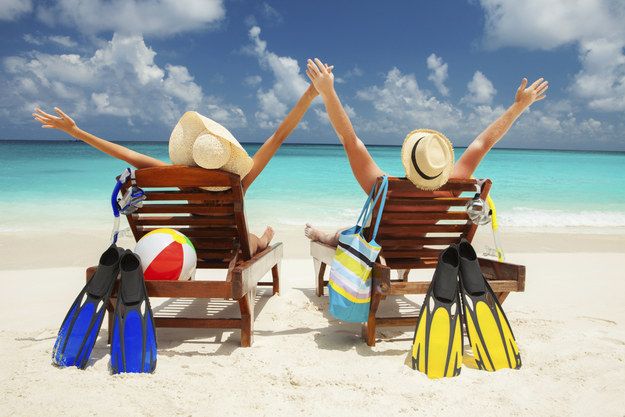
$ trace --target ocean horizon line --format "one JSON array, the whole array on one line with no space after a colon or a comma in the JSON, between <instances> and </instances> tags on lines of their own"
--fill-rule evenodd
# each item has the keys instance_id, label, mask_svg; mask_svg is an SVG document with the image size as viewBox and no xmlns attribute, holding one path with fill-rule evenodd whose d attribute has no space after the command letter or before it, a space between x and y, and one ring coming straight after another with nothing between
<instances>
[{"instance_id":1,"label":"ocean horizon line","mask_svg":"<svg viewBox=\"0 0 625 417\"><path fill-rule=\"evenodd\" d=\"M582 152L620 154L624 154L625 150L604 150L582 149L541 148L504 147L498 146L492 150L537 151L570 152ZM65 144L77 142L81 142L80 140L72 139L0 139L0 143L44 143L49 144L54 142ZM339 148L343 146L339 143L322 143L299 142L295 143L283 143L280 147L297 147L302 146L335 147ZM154 144L165 143L169 140L117 140L112 143L134 144ZM401 148L401 144L394 145L388 144L365 144L369 147L382 148ZM251 145L261 145L265 142L253 142L241 141L240 144ZM466 149L468 146L454 146L455 149Z\"/></svg>"}]
</instances>

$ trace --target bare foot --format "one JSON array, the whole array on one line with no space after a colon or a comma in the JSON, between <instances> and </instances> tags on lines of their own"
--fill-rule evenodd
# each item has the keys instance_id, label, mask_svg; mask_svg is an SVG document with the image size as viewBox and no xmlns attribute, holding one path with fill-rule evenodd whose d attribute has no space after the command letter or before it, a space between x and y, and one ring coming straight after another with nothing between
<instances>
[{"instance_id":1,"label":"bare foot","mask_svg":"<svg viewBox=\"0 0 625 417\"><path fill-rule=\"evenodd\" d=\"M267 226L261 237L261 240L265 240L266 239L267 244L269 244L273 238L275 233L272 227L268 226Z\"/></svg>"},{"instance_id":2,"label":"bare foot","mask_svg":"<svg viewBox=\"0 0 625 417\"><path fill-rule=\"evenodd\" d=\"M267 248L269 245L274 236L274 231L272 227L268 226L267 227L258 241L258 247L257 251L261 251Z\"/></svg>"},{"instance_id":3,"label":"bare foot","mask_svg":"<svg viewBox=\"0 0 625 417\"><path fill-rule=\"evenodd\" d=\"M306 237L313 241L320 241L323 236L326 234L317 229L313 226L311 224L307 223L304 232Z\"/></svg>"},{"instance_id":4,"label":"bare foot","mask_svg":"<svg viewBox=\"0 0 625 417\"><path fill-rule=\"evenodd\" d=\"M331 234L321 231L310 224L306 224L305 230L305 234L310 240L320 242L327 245L334 246L338 244L340 230L335 233Z\"/></svg>"}]
</instances>

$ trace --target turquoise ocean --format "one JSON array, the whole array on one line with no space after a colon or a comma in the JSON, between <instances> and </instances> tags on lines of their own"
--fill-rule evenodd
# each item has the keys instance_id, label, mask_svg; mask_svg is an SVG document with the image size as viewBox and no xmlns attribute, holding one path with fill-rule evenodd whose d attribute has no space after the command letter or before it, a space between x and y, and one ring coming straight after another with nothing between
<instances>
[{"instance_id":1,"label":"turquoise ocean","mask_svg":"<svg viewBox=\"0 0 625 417\"><path fill-rule=\"evenodd\" d=\"M537 228L554 227L599 227L607 230L615 226L625 226L625 153L495 149L486 156L475 176L493 179L492 196L496 202L502 226ZM0 141L0 231L15 231L46 228L57 229L108 225L111 221L109 201L115 178L126 165L80 142L60 141ZM300 227L307 222L329 227L351 225L366 197L352 176L344 151L340 146L322 145L291 145L285 144L249 190L246 199L246 210L252 230L259 230L266 224L282 227ZM399 147L371 147L371 152L382 169L393 175L403 175ZM167 142L125 142L126 147L169 161ZM253 155L259 145L245 144L245 148ZM465 150L456 148L456 159Z\"/></svg>"}]
</instances>

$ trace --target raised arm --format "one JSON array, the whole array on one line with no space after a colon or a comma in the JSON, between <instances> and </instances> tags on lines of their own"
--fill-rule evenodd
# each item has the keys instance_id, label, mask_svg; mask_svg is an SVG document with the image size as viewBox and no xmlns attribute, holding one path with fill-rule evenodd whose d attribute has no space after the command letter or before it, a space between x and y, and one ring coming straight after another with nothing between
<instances>
[{"instance_id":1,"label":"raised arm","mask_svg":"<svg viewBox=\"0 0 625 417\"><path fill-rule=\"evenodd\" d=\"M487 127L468 147L454 167L452 178L467 178L471 177L484 157L490 150L507 132L520 115L532 104L545 98L545 94L548 88L548 82L540 78L527 88L527 79L523 78L521 84L517 90L514 103L496 120Z\"/></svg>"},{"instance_id":2,"label":"raised arm","mask_svg":"<svg viewBox=\"0 0 625 417\"><path fill-rule=\"evenodd\" d=\"M353 173L356 179L365 192L368 194L376 182L378 177L384 174L375 162L363 143L357 136L350 120L334 88L334 76L322 62L317 57L314 61L308 60L307 74L319 92L324 102L329 119L346 152Z\"/></svg>"},{"instance_id":3,"label":"raised arm","mask_svg":"<svg viewBox=\"0 0 625 417\"><path fill-rule=\"evenodd\" d=\"M266 166L282 144L299 123L309 107L313 100L318 94L312 83L300 98L293 108L278 127L276 131L268 138L254 155L252 159L254 163L252 169L242 180L242 185L244 192L249 187Z\"/></svg>"},{"instance_id":4,"label":"raised arm","mask_svg":"<svg viewBox=\"0 0 625 417\"><path fill-rule=\"evenodd\" d=\"M143 168L169 165L167 163L151 157L132 150L123 146L108 141L95 136L79 128L73 119L67 115L59 108L55 107L54 109L58 116L53 116L43 111L39 108L36 108L33 117L42 124L42 128L50 128L62 131L76 138L111 156L124 161L137 168Z\"/></svg>"}]
</instances>

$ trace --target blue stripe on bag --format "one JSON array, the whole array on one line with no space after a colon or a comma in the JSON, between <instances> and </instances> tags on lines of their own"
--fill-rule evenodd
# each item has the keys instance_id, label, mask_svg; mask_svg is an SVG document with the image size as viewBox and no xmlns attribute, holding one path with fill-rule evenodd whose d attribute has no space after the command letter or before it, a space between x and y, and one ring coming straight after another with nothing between
<instances>
[{"instance_id":1,"label":"blue stripe on bag","mask_svg":"<svg viewBox=\"0 0 625 417\"><path fill-rule=\"evenodd\" d=\"M375 241L384 207L388 188L388 176L384 176L376 195L375 187L373 187L362 209L355 226L342 232L339 237L339 242L331 268L329 280L329 311L337 319L349 322L365 322L368 318L371 293L371 269L380 252L381 248ZM363 235L364 227L371 217L379 200L380 202L377 219L374 227L371 241L367 242Z\"/></svg>"}]
</instances>

